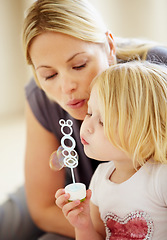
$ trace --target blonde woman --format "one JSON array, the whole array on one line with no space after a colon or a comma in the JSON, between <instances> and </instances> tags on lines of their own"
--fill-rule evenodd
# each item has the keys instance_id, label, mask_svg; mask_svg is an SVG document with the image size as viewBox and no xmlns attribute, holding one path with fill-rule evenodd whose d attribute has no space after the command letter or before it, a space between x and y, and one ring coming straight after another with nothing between
<instances>
[{"instance_id":1,"label":"blonde woman","mask_svg":"<svg viewBox=\"0 0 167 240\"><path fill-rule=\"evenodd\" d=\"M64 194L64 190L58 190L56 194L58 206L62 209L65 216L75 228L76 236L77 240L141 239L166 240L167 232L167 188L166 184L167 180L167 69L147 62L130 62L112 66L94 80L93 85L88 103L88 110L81 127L81 142L83 143L85 152L88 157L101 161L109 161L106 163L101 163L96 170L91 181L90 188L92 191L92 197L90 202L91 191L87 190L87 198L83 203L78 200L68 203L69 194Z\"/></svg>"},{"instance_id":2,"label":"blonde woman","mask_svg":"<svg viewBox=\"0 0 167 240\"><path fill-rule=\"evenodd\" d=\"M19 240L36 239L41 235L43 235L42 239L67 239L75 236L73 228L64 217L61 211L55 204L54 196L57 189L62 188L68 180L68 174L67 169L63 169L59 172L52 171L49 166L49 160L51 153L59 147L61 135L60 128L58 123L60 118L72 118L74 129L74 137L77 143L76 151L79 153L79 165L75 173L77 180L83 182L88 186L92 175L98 164L96 161L93 162L85 156L79 136L80 125L86 114L87 110L87 102L89 98L89 85L94 77L118 61L129 61L133 59L145 59L156 62L167 62L167 52L166 48L154 46L156 44L141 43L136 41L128 42L116 39L116 43L111 33L106 27L99 15L87 0L36 0L28 10L24 21L23 34L23 42L25 54L28 63L32 67L35 81L33 79L26 87L26 101L27 137L25 159L25 188L23 187L15 194L1 207L0 216L0 221L4 224L0 224L0 239L7 240L15 239ZM37 225L42 231L42 232L36 227ZM24 188L26 191L26 196L24 193Z\"/></svg>"}]
</instances>

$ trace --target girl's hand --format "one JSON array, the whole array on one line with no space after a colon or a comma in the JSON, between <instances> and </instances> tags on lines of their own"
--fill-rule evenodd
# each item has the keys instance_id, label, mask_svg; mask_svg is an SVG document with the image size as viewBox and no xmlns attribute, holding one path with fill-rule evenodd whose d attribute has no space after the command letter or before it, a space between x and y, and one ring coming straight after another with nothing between
<instances>
[{"instance_id":1,"label":"girl's hand","mask_svg":"<svg viewBox=\"0 0 167 240\"><path fill-rule=\"evenodd\" d=\"M91 194L91 190L87 190L86 199L82 202L79 201L81 200L77 200L70 202L67 200L70 198L70 194L66 194L64 189L59 189L56 193L55 195L56 201L55 201L58 207L61 208L64 215L67 219L75 228L82 229L86 229L88 225L89 225L91 220L90 217L90 209L89 205Z\"/></svg>"}]
</instances>

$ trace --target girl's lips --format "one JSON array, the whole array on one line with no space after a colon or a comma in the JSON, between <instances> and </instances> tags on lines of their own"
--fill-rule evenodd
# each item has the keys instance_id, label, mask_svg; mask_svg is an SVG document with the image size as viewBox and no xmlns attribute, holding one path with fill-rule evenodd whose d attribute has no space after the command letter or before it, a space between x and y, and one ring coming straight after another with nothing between
<instances>
[{"instance_id":1,"label":"girl's lips","mask_svg":"<svg viewBox=\"0 0 167 240\"><path fill-rule=\"evenodd\" d=\"M87 143L86 141L82 136L81 138L81 143L84 145L88 145L88 141Z\"/></svg>"},{"instance_id":2,"label":"girl's lips","mask_svg":"<svg viewBox=\"0 0 167 240\"><path fill-rule=\"evenodd\" d=\"M77 100L72 100L67 103L67 106L73 109L81 108L85 103L85 99L81 100L79 100L75 99Z\"/></svg>"}]
</instances>

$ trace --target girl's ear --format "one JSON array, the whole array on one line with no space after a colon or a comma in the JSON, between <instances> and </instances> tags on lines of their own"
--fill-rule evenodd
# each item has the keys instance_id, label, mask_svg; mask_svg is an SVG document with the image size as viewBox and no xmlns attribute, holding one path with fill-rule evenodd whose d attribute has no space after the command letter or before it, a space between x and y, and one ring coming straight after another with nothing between
<instances>
[{"instance_id":1,"label":"girl's ear","mask_svg":"<svg viewBox=\"0 0 167 240\"><path fill-rule=\"evenodd\" d=\"M104 34L106 34L107 41L109 49L109 53L108 57L109 65L111 65L115 63L116 63L116 57L115 53L116 53L115 47L115 43L112 35L110 31L108 31Z\"/></svg>"}]
</instances>

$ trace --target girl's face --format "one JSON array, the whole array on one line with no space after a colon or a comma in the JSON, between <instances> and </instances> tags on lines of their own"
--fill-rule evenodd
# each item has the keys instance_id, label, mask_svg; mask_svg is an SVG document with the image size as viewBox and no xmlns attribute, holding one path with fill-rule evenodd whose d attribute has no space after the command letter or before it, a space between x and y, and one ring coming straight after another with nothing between
<instances>
[{"instance_id":1,"label":"girl's face","mask_svg":"<svg viewBox=\"0 0 167 240\"><path fill-rule=\"evenodd\" d=\"M104 70L109 67L109 60L111 63L112 59L111 54L103 47L99 44L89 43L67 35L61 33L49 32L45 32L35 38L32 43L30 49L30 55L32 60L33 66L40 84L41 88L47 93L49 97L55 101L73 117L77 119L83 120L87 111L87 102L89 98L90 93L89 86L94 77Z\"/></svg>"},{"instance_id":2,"label":"girl's face","mask_svg":"<svg viewBox=\"0 0 167 240\"><path fill-rule=\"evenodd\" d=\"M127 155L123 152L115 147L109 140L105 135L103 125L103 116L102 112L103 108L100 102L98 94L96 84L92 89L88 103L88 111L84 120L81 126L80 137L81 135L81 141L84 146L84 150L86 155L91 158L102 161L111 161L109 160L118 161L119 159L119 162L123 160L127 159Z\"/></svg>"}]
</instances>

